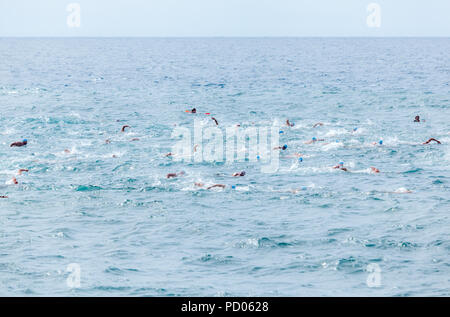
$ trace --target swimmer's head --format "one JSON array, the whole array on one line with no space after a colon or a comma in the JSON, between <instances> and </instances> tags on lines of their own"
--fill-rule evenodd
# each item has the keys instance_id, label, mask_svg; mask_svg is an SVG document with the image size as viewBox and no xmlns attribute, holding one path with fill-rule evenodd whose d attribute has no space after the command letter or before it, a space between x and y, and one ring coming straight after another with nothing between
<instances>
[{"instance_id":1,"label":"swimmer's head","mask_svg":"<svg viewBox=\"0 0 450 317\"><path fill-rule=\"evenodd\" d=\"M234 185L232 185L231 188L234 189L237 187Z\"/></svg>"},{"instance_id":2,"label":"swimmer's head","mask_svg":"<svg viewBox=\"0 0 450 317\"><path fill-rule=\"evenodd\" d=\"M313 136L312 141L317 141L317 139L318 138L314 137Z\"/></svg>"},{"instance_id":3,"label":"swimmer's head","mask_svg":"<svg viewBox=\"0 0 450 317\"><path fill-rule=\"evenodd\" d=\"M301 156L298 160L299 162L303 162L303 158Z\"/></svg>"},{"instance_id":4,"label":"swimmer's head","mask_svg":"<svg viewBox=\"0 0 450 317\"><path fill-rule=\"evenodd\" d=\"M344 164L344 162L339 162L339 166L343 166Z\"/></svg>"},{"instance_id":5,"label":"swimmer's head","mask_svg":"<svg viewBox=\"0 0 450 317\"><path fill-rule=\"evenodd\" d=\"M383 140L380 140L379 143L381 146L383 144Z\"/></svg>"},{"instance_id":6,"label":"swimmer's head","mask_svg":"<svg viewBox=\"0 0 450 317\"><path fill-rule=\"evenodd\" d=\"M358 128L353 128L353 131L357 131Z\"/></svg>"},{"instance_id":7,"label":"swimmer's head","mask_svg":"<svg viewBox=\"0 0 450 317\"><path fill-rule=\"evenodd\" d=\"M23 139L23 141L22 142L26 144L27 143L27 139Z\"/></svg>"},{"instance_id":8,"label":"swimmer's head","mask_svg":"<svg viewBox=\"0 0 450 317\"><path fill-rule=\"evenodd\" d=\"M260 158L260 156L258 155L256 157L258 161Z\"/></svg>"},{"instance_id":9,"label":"swimmer's head","mask_svg":"<svg viewBox=\"0 0 450 317\"><path fill-rule=\"evenodd\" d=\"M282 150L286 150L288 146L286 144L282 146Z\"/></svg>"},{"instance_id":10,"label":"swimmer's head","mask_svg":"<svg viewBox=\"0 0 450 317\"><path fill-rule=\"evenodd\" d=\"M281 130L280 129L279 134L283 134L285 132Z\"/></svg>"}]
</instances>

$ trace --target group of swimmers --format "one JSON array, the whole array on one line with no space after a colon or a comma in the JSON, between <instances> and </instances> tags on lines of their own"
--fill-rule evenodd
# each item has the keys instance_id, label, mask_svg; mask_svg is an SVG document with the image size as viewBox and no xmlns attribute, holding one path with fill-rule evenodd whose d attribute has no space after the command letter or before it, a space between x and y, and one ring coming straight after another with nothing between
<instances>
[{"instance_id":1,"label":"group of swimmers","mask_svg":"<svg viewBox=\"0 0 450 317\"><path fill-rule=\"evenodd\" d=\"M10 147L23 147L27 145L29 140L24 139L23 140L10 144ZM350 171L344 166L344 162L340 162L331 168L347 172ZM184 171L176 173L170 173L165 176L168 179L174 178L185 175ZM306 144L312 144L325 141L325 139L319 139L314 137L310 140L303 143ZM207 189L218 188L224 188L227 186L223 184L214 184L205 188ZM242 177L246 175L245 170L231 174L232 177ZM443 144L435 138L431 138L421 144L425 145L435 141L438 144ZM303 160L304 154L296 153L290 157L296 157L301 163ZM286 143L285 145L276 147L272 150L279 150L283 151L287 150L288 146ZM18 182L15 176L7 183L10 184L17 185ZM414 117L414 122L426 122L422 119L418 115ZM121 129L121 133L125 133L127 128L132 128L128 125L123 125ZM380 173L379 169L375 167L370 167L370 171L374 173ZM28 172L28 169L19 169L16 175L21 175L25 172ZM198 109L194 108L190 110L186 110L187 113L196 114ZM292 127L296 124L290 122L287 118L286 123L286 127ZM319 122L313 125L313 128L325 125L321 122ZM203 187L206 185L198 182L193 184L197 187ZM384 141L380 140L379 142L373 142L372 145L382 145ZM168 158L176 154L170 152L164 155ZM216 123L214 124L219 125L218 120L214 117L210 118ZM198 145L194 145L194 152L197 152ZM108 144L112 142L108 139L104 142ZM67 148L64 153L72 153ZM138 141L138 138L134 138L130 141ZM8 198L8 196L0 196L0 198ZM358 128L353 128L354 133ZM236 126L241 127L238 123ZM211 113L204 113L208 115ZM114 154L113 157L117 157Z\"/></svg>"},{"instance_id":2,"label":"group of swimmers","mask_svg":"<svg viewBox=\"0 0 450 317\"><path fill-rule=\"evenodd\" d=\"M337 165L332 167L333 169L337 169L342 171L349 172L348 168L344 166L344 162L339 162ZM313 144L317 142L322 142L326 139L320 139L313 137L312 139L304 142L304 144ZM300 153L294 153L293 155L287 156L296 158L302 163L304 155ZM166 178L173 178L186 174L183 172L178 173L171 173L167 174ZM425 145L435 141L438 144L442 144L440 141L434 138L431 138L421 144ZM288 146L287 144L275 147L273 150L279 150L283 151L287 150ZM236 177L241 176L245 176L245 171L240 172L235 172L230 176ZM377 174L381 172L378 168L371 166L369 170L373 173ZM211 189L216 187L225 188L226 186L222 184L215 184L206 188ZM292 127L296 124L292 123L288 118L285 123L287 127ZM324 126L325 123L320 122L313 124L313 128ZM414 117L414 122L425 122L425 120L421 120L419 115ZM187 113L196 114L197 112L196 107L191 110L186 110ZM380 141L371 143L373 145L383 145L383 141L381 139ZM175 155L174 153L170 152L164 155L167 157L171 157ZM198 187L202 187L205 185L202 183L195 183L194 185ZM212 119L218 126L218 122L213 116ZM196 152L198 145L194 145L194 152ZM357 132L357 128L353 128L353 132ZM240 127L239 123L235 127ZM259 155L257 158L259 159Z\"/></svg>"}]
</instances>

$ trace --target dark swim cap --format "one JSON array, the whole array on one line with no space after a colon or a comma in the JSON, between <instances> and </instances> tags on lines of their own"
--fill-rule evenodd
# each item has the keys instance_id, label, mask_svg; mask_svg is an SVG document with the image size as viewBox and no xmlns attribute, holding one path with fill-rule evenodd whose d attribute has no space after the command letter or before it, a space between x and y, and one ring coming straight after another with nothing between
<instances>
[{"instance_id":1,"label":"dark swim cap","mask_svg":"<svg viewBox=\"0 0 450 317\"><path fill-rule=\"evenodd\" d=\"M284 146L283 144L282 150L286 150L288 146L285 144Z\"/></svg>"}]
</instances>

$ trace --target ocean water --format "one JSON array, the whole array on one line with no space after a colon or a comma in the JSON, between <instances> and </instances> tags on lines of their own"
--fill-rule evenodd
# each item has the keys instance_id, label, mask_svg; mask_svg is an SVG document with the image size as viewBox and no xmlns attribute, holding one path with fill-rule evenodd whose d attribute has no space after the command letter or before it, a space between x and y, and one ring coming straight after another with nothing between
<instances>
[{"instance_id":1,"label":"ocean water","mask_svg":"<svg viewBox=\"0 0 450 317\"><path fill-rule=\"evenodd\" d=\"M430 296L450 296L450 130L450 39L363 39L229 38L211 39L99 39L1 38L0 45L0 194L9 197L0 199L0 296ZM258 162L181 162L165 156L177 141L171 135L176 127L192 128L195 117L206 127L215 126L207 112L218 120L220 128L241 124L242 128L256 125L265 126L288 119L296 126L281 128L280 143L289 145L280 155L280 166L276 173L262 173ZM224 189L208 190L194 186L195 182L226 184ZM80 269L80 286L70 282L77 272L69 272L73 264ZM11 148L9 144L27 138L27 147ZM166 173L185 171L185 175L167 180ZM342 160L349 173L331 168ZM315 144L303 144L314 136L326 140ZM443 144L421 145L432 136ZM245 177L233 178L231 173L246 170ZM297 152L304 154L302 163L291 156ZM413 123L414 115L420 115L426 122ZM196 115L184 112L194 107L199 111ZM132 126L123 133L119 131L124 124ZM370 166L377 167L381 173L371 173ZM19 168L30 170L17 176ZM315 122L325 123L313 129ZM371 144L383 139L383 145ZM10 183L15 176L19 184Z\"/></svg>"}]
</instances>

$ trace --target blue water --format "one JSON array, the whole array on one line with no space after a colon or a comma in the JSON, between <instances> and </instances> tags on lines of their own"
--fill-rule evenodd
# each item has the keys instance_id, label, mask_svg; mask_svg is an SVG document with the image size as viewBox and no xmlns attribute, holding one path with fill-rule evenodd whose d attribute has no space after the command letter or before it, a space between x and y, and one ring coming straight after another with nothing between
<instances>
[{"instance_id":1,"label":"blue water","mask_svg":"<svg viewBox=\"0 0 450 317\"><path fill-rule=\"evenodd\" d=\"M450 39L59 39L4 39L0 40L0 195L9 196L0 200L0 295L61 296L284 296L450 296L450 194ZM164 156L176 142L171 136L175 127L192 127L194 117L211 127L215 124L204 112L210 112L219 122L219 127L267 125L277 119L282 125L288 117L295 127L284 127L279 141L290 146L281 154L279 171L272 174L262 173L258 163L248 161L231 163L181 162ZM67 266L74 262L81 267L80 288L69 287ZM379 265L381 281L375 288L366 283L370 264ZM193 185L197 182L226 184L225 189L206 190ZM9 144L27 138L27 147L10 149ZM348 169L348 173L330 168L341 160ZM167 180L166 174L183 170L186 175ZM420 145L432 136L443 144ZM315 136L326 140L315 144L303 144ZM304 162L288 157L296 152L304 154ZM246 170L245 177L233 178L230 173ZM427 121L413 124L414 115L419 115ZM124 134L119 131L124 124L132 126ZM380 174L370 173L370 166L378 167ZM29 169L28 173L16 175L19 168ZM184 113L195 106L199 114ZM383 139L383 146L371 145ZM16 177L19 184L11 184L12 177ZM325 124L313 129L317 121Z\"/></svg>"}]
</instances>

